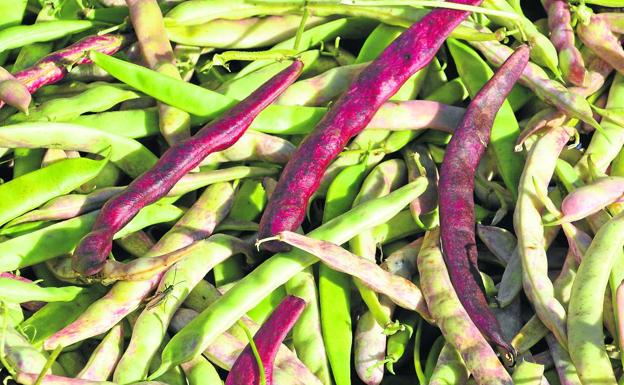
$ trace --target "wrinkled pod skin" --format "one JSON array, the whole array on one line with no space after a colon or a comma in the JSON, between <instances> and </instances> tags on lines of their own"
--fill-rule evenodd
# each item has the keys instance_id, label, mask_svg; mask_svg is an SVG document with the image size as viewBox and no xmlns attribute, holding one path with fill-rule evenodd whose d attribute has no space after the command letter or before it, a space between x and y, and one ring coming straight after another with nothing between
<instances>
[{"instance_id":1,"label":"wrinkled pod skin","mask_svg":"<svg viewBox=\"0 0 624 385\"><path fill-rule=\"evenodd\" d=\"M523 71L528 61L530 49L526 46L520 46L507 60L479 92L468 107L463 120L448 144L440 170L439 189L441 242L445 262L448 267L450 278L462 304L481 333L512 363L515 359L515 350L504 338L499 324L493 313L489 308L477 264L477 252L475 234L474 193L474 179L477 167L486 149L494 119L500 107Z\"/></svg>"}]
</instances>

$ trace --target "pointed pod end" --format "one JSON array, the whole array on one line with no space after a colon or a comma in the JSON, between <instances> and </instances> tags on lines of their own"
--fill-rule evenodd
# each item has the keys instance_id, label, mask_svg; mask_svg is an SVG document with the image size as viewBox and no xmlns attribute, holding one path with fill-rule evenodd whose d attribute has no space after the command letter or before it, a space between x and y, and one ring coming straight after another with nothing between
<instances>
[{"instance_id":1,"label":"pointed pod end","mask_svg":"<svg viewBox=\"0 0 624 385\"><path fill-rule=\"evenodd\" d=\"M158 368L152 374L148 376L147 380L149 381L153 381L163 375L172 367L171 363L165 360L163 360Z\"/></svg>"}]
</instances>

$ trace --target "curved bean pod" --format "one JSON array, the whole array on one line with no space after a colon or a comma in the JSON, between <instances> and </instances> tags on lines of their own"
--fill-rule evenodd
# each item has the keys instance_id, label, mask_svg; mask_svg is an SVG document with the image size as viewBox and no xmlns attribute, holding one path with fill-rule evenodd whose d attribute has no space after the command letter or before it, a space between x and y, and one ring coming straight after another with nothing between
<instances>
[{"instance_id":1,"label":"curved bean pod","mask_svg":"<svg viewBox=\"0 0 624 385\"><path fill-rule=\"evenodd\" d=\"M571 92L558 82L550 79L546 72L538 66L529 62L522 75L519 80L521 84L529 88L541 99L547 102L569 116L575 117L585 122L594 127L600 128L600 125L595 121L591 107L585 98ZM470 41L469 43L479 50L486 58L490 62L496 66L500 66L512 53L512 49L498 42L486 41Z\"/></svg>"},{"instance_id":2,"label":"curved bean pod","mask_svg":"<svg viewBox=\"0 0 624 385\"><path fill-rule=\"evenodd\" d=\"M458 350L464 361L467 368L479 384L503 384L510 385L514 383L490 346L484 338L462 306L450 280L446 266L441 253L439 239L439 232L437 228L426 233L417 262L420 275L420 283L424 296L433 319L451 345Z\"/></svg>"},{"instance_id":3,"label":"curved bean pod","mask_svg":"<svg viewBox=\"0 0 624 385\"><path fill-rule=\"evenodd\" d=\"M253 338L256 344L258 354L263 364L266 378L266 384L271 385L273 382L273 368L275 359L280 345L303 311L305 307L305 301L299 297L293 296L287 296L280 304L256 333ZM225 382L226 385L241 385L254 384L258 382L259 372L254 356L251 351L250 346L247 346L236 360Z\"/></svg>"},{"instance_id":4,"label":"curved bean pod","mask_svg":"<svg viewBox=\"0 0 624 385\"><path fill-rule=\"evenodd\" d=\"M419 288L408 280L390 273L382 269L373 262L355 255L330 242L320 241L292 232L284 231L277 235L279 240L315 256L334 269L361 279L365 284L376 292L384 294L401 307L418 312L425 320L430 318Z\"/></svg>"},{"instance_id":5,"label":"curved bean pod","mask_svg":"<svg viewBox=\"0 0 624 385\"><path fill-rule=\"evenodd\" d=\"M125 42L125 38L121 35L109 35L101 35L89 36L67 47L46 56L31 67L23 70L14 74L15 78L26 87L31 94L40 88L46 85L55 83L59 81L67 74L69 65L89 64L92 61L83 53L92 50L97 51L107 55L112 55L122 47ZM0 107L4 104L0 101Z\"/></svg>"},{"instance_id":6,"label":"curved bean pod","mask_svg":"<svg viewBox=\"0 0 624 385\"><path fill-rule=\"evenodd\" d=\"M585 185L574 190L565 197L561 205L561 210L564 216L557 220L557 223L566 222L574 222L589 216L603 209L613 203L621 201L624 193L624 177L602 177L597 179L592 183Z\"/></svg>"},{"instance_id":7,"label":"curved bean pod","mask_svg":"<svg viewBox=\"0 0 624 385\"><path fill-rule=\"evenodd\" d=\"M93 351L87 363L76 376L77 378L94 381L105 381L110 377L122 353L124 338L124 329L122 324L117 324L110 330L98 346Z\"/></svg>"},{"instance_id":8,"label":"curved bean pod","mask_svg":"<svg viewBox=\"0 0 624 385\"><path fill-rule=\"evenodd\" d=\"M162 14L157 1L153 0L126 0L131 21L140 46L143 58L149 67L174 78L182 79L176 66L173 51L170 43L166 36L166 32ZM159 124L162 134L170 145L182 141L190 136L190 116L185 112L159 102Z\"/></svg>"},{"instance_id":9,"label":"curved bean pod","mask_svg":"<svg viewBox=\"0 0 624 385\"><path fill-rule=\"evenodd\" d=\"M550 39L558 52L559 63L563 76L566 80L574 85L581 87L585 85L586 72L584 62L580 52L575 45L574 31L571 26L571 18L569 6L566 1L558 0L541 0L548 17L548 25L551 33Z\"/></svg>"},{"instance_id":10,"label":"curved bean pod","mask_svg":"<svg viewBox=\"0 0 624 385\"><path fill-rule=\"evenodd\" d=\"M44 168L26 174L0 185L0 226L11 220L39 206L49 200L70 192L97 176L107 162L107 159L97 161L84 158L64 160ZM13 198L17 196L22 198L18 200Z\"/></svg>"},{"instance_id":11,"label":"curved bean pod","mask_svg":"<svg viewBox=\"0 0 624 385\"><path fill-rule=\"evenodd\" d=\"M514 228L518 237L518 247L522 263L524 288L534 307L537 315L555 335L558 341L566 348L567 344L565 324L565 311L562 305L554 296L553 286L547 274L548 270L548 264L545 250L544 233L540 211L543 205L535 196L535 187L534 183L538 183L545 191L552 176L558 156L570 137L566 127L562 126L551 129L539 138L533 146L527 157L527 162L520 183L519 195L514 214Z\"/></svg>"},{"instance_id":12,"label":"curved bean pod","mask_svg":"<svg viewBox=\"0 0 624 385\"><path fill-rule=\"evenodd\" d=\"M4 126L0 127L0 142L4 147L17 148L57 148L65 150L75 150L93 153L102 153L110 147L110 160L131 177L136 177L154 165L157 160L156 156L140 143L135 140L85 127L67 123L38 122L22 123Z\"/></svg>"},{"instance_id":13,"label":"curved bean pod","mask_svg":"<svg viewBox=\"0 0 624 385\"><path fill-rule=\"evenodd\" d=\"M604 130L604 134L600 132L595 132L586 150L581 158L574 167L584 180L590 175L589 157L598 172L605 173L609 165L617 155L624 143L624 134L620 125L610 121L609 119L603 119L601 124ZM624 108L624 76L618 72L615 76L609 90L609 94L605 109ZM608 138L604 135L607 134Z\"/></svg>"},{"instance_id":14,"label":"curved bean pod","mask_svg":"<svg viewBox=\"0 0 624 385\"><path fill-rule=\"evenodd\" d=\"M5 277L0 277L0 301L7 302L15 302L19 303L35 301L50 302L55 302L59 301L64 302L71 301L77 297L84 289L76 286L54 287L42 287L32 282L27 282Z\"/></svg>"},{"instance_id":15,"label":"curved bean pod","mask_svg":"<svg viewBox=\"0 0 624 385\"><path fill-rule=\"evenodd\" d=\"M100 270L111 249L112 235L134 217L141 206L151 203L167 194L183 175L196 167L204 157L213 152L225 149L234 144L243 134L257 115L267 106L289 85L298 77L302 68L301 62L295 61L291 66L277 75L242 102L233 108L229 115L207 125L192 137L170 148L158 161L154 167L136 179L119 195L105 204L90 233L81 240L72 257L74 269L84 275L92 275Z\"/></svg>"},{"instance_id":16,"label":"curved bean pod","mask_svg":"<svg viewBox=\"0 0 624 385\"><path fill-rule=\"evenodd\" d=\"M365 128L381 105L385 102L414 74L430 62L434 54L452 30L460 24L467 16L468 12L445 9L435 9L414 24L385 49L382 54L363 70L347 91L336 102L310 135L302 142L282 173L275 190L260 221L259 238L267 237L284 230L294 230L302 223L309 199L318 188L323 174L331 162L342 150L347 142ZM278 243L264 244L268 250L277 251L283 249ZM481 0L462 0L461 3L470 5L479 4Z\"/></svg>"},{"instance_id":17,"label":"curved bean pod","mask_svg":"<svg viewBox=\"0 0 624 385\"><path fill-rule=\"evenodd\" d=\"M439 356L435 367L430 378L429 385L442 385L463 384L467 381L469 374L458 351L449 343L447 342L442 349Z\"/></svg>"},{"instance_id":18,"label":"curved bean pod","mask_svg":"<svg viewBox=\"0 0 624 385\"><path fill-rule=\"evenodd\" d=\"M322 335L319 308L319 302L316 284L312 268L307 268L290 279L285 285L286 293L290 296L295 296L300 298L307 303L299 318L295 323L292 328L293 345L300 359L322 383L327 385L331 384L331 379L327 355Z\"/></svg>"},{"instance_id":19,"label":"curved bean pod","mask_svg":"<svg viewBox=\"0 0 624 385\"><path fill-rule=\"evenodd\" d=\"M445 261L448 266L451 279L462 304L476 325L486 338L497 346L512 362L515 352L503 336L499 324L488 306L478 269L474 222L474 178L477 166L486 149L496 113L527 64L529 57L529 48L521 45L508 59L472 100L460 125L447 146L440 172L439 194L440 204L440 227Z\"/></svg>"},{"instance_id":20,"label":"curved bean pod","mask_svg":"<svg viewBox=\"0 0 624 385\"><path fill-rule=\"evenodd\" d=\"M620 73L624 73L624 66L621 64L624 59L624 51L618 38L611 30L605 19L592 15L587 23L579 22L577 28L578 35L581 41L603 60L609 64Z\"/></svg>"},{"instance_id":21,"label":"curved bean pod","mask_svg":"<svg viewBox=\"0 0 624 385\"><path fill-rule=\"evenodd\" d=\"M69 121L78 117L83 114L91 112L102 112L110 109L118 104L128 100L139 98L137 93L114 85L93 83L92 86L79 94L66 97L61 97L48 100L35 107L31 108L28 114L20 113L13 115L6 120L6 124L11 124L29 121ZM126 136L121 131L119 135Z\"/></svg>"},{"instance_id":22,"label":"curved bean pod","mask_svg":"<svg viewBox=\"0 0 624 385\"><path fill-rule=\"evenodd\" d=\"M24 46L33 43L50 41L58 39L72 34L81 32L93 27L95 25L92 21L82 20L50 20L45 23L37 23L30 25L21 25L11 26L7 28L3 28L0 33L0 52Z\"/></svg>"},{"instance_id":23,"label":"curved bean pod","mask_svg":"<svg viewBox=\"0 0 624 385\"><path fill-rule=\"evenodd\" d=\"M279 137L250 130L246 132L236 143L227 149L208 155L199 166L209 165L219 163L239 161L259 161L277 164L285 164L297 148L288 141Z\"/></svg>"}]
</instances>

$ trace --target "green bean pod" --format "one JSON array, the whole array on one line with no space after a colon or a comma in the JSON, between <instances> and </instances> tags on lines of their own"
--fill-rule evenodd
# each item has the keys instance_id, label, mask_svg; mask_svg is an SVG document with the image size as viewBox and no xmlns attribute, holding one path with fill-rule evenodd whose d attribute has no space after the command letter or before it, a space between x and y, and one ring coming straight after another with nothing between
<instances>
[{"instance_id":1,"label":"green bean pod","mask_svg":"<svg viewBox=\"0 0 624 385\"><path fill-rule=\"evenodd\" d=\"M124 328L122 322L112 327L100 343L91 354L88 361L79 373L77 373L76 378L94 381L106 381L111 375L121 356L123 350L124 336Z\"/></svg>"},{"instance_id":2,"label":"green bean pod","mask_svg":"<svg viewBox=\"0 0 624 385\"><path fill-rule=\"evenodd\" d=\"M140 110L133 110L111 111L79 116L69 120L67 122L96 129L110 133L131 138L141 138L155 135L159 133L158 119L158 115L155 108L149 108Z\"/></svg>"},{"instance_id":3,"label":"green bean pod","mask_svg":"<svg viewBox=\"0 0 624 385\"><path fill-rule=\"evenodd\" d=\"M167 13L165 22L169 24L182 25L187 25L200 24L217 19L237 20L265 14L276 14L282 10L285 12L293 10L293 5L284 6L279 4L274 5L270 4L250 4L241 0L236 0L232 1L226 0L209 1L203 0L191 0L177 5Z\"/></svg>"},{"instance_id":4,"label":"green bean pod","mask_svg":"<svg viewBox=\"0 0 624 385\"><path fill-rule=\"evenodd\" d=\"M199 356L188 362L181 365L189 385L197 385L208 384L221 385L224 383L220 378L219 374L211 363L204 356Z\"/></svg>"},{"instance_id":5,"label":"green bean pod","mask_svg":"<svg viewBox=\"0 0 624 385\"><path fill-rule=\"evenodd\" d=\"M402 184L406 178L406 170L405 161L394 159L379 164L371 172L364 181L360 190L353 203L354 207L372 199L385 196ZM391 316L386 309L383 309L376 295L359 280L355 278L354 283L360 293L362 298L380 326L384 328L392 324ZM349 245L351 250L357 255L370 261L375 261L377 246L371 230L368 230L350 240Z\"/></svg>"},{"instance_id":6,"label":"green bean pod","mask_svg":"<svg viewBox=\"0 0 624 385\"><path fill-rule=\"evenodd\" d=\"M404 329L399 331L388 338L386 346L386 368L390 373L394 373L394 364L400 360L403 356L414 332L414 330L420 318L415 313L410 313L407 317L407 319L402 319L401 325Z\"/></svg>"},{"instance_id":7,"label":"green bean pod","mask_svg":"<svg viewBox=\"0 0 624 385\"><path fill-rule=\"evenodd\" d=\"M331 384L331 380L326 351L323 341L320 319L318 294L312 268L309 267L297 274L285 284L286 293L290 295L294 295L306 301L306 305L304 310L295 324L292 329L293 339L293 344L299 358L312 372L316 376L320 379L322 383L327 385Z\"/></svg>"},{"instance_id":8,"label":"green bean pod","mask_svg":"<svg viewBox=\"0 0 624 385\"><path fill-rule=\"evenodd\" d=\"M166 25L166 31L170 41L181 44L204 47L235 49L244 49L260 47L278 43L294 35L301 21L301 17L297 15L286 15L282 16L253 17L237 20L216 19L205 23L192 25ZM309 17L305 24L310 27L323 23L326 19L319 17Z\"/></svg>"},{"instance_id":9,"label":"green bean pod","mask_svg":"<svg viewBox=\"0 0 624 385\"><path fill-rule=\"evenodd\" d=\"M287 68L290 64L290 60L282 60L268 65L244 76L230 79L221 84L216 90L219 94L238 100L243 100L259 87L280 72ZM297 58L305 65L301 73L305 75L319 58L320 54L320 50L310 50L298 54Z\"/></svg>"},{"instance_id":10,"label":"green bean pod","mask_svg":"<svg viewBox=\"0 0 624 385\"><path fill-rule=\"evenodd\" d=\"M351 82L368 63L357 63L333 68L317 76L298 81L293 84L276 100L275 104L286 105L313 106L324 106L345 91Z\"/></svg>"},{"instance_id":11,"label":"green bean pod","mask_svg":"<svg viewBox=\"0 0 624 385\"><path fill-rule=\"evenodd\" d=\"M203 160L200 166L213 165L226 162L247 161L258 161L277 164L285 164L295 150L295 146L286 140L276 136L254 131L247 131L243 135L234 145L222 151L212 153Z\"/></svg>"},{"instance_id":12,"label":"green bean pod","mask_svg":"<svg viewBox=\"0 0 624 385\"><path fill-rule=\"evenodd\" d=\"M563 349L563 348L550 333L546 337L546 338L553 361L562 384L569 385L581 385L581 382L578 376L576 369L572 363L568 352Z\"/></svg>"},{"instance_id":13,"label":"green bean pod","mask_svg":"<svg viewBox=\"0 0 624 385\"><path fill-rule=\"evenodd\" d=\"M437 217L438 195L437 187L438 175L438 171L435 163L424 145L417 144L407 146L402 151L403 157L407 166L408 180L413 180L420 176L425 176L428 180L428 187L424 194L410 204L410 212L413 218L420 227L429 228L436 226L439 221ZM396 229L405 228L405 226L398 227L390 226Z\"/></svg>"},{"instance_id":14,"label":"green bean pod","mask_svg":"<svg viewBox=\"0 0 624 385\"><path fill-rule=\"evenodd\" d=\"M536 183L545 191L553 173L557 158L570 136L566 128L562 125L547 132L537 140L527 157L527 161L520 181L519 195L514 214L514 226L518 239L518 248L522 264L524 288L534 307L538 316L553 333L561 344L566 348L567 342L565 324L566 313L563 307L559 301L555 298L553 286L548 276L548 263L545 250L544 232L540 212L543 205L535 196Z\"/></svg>"},{"instance_id":15,"label":"green bean pod","mask_svg":"<svg viewBox=\"0 0 624 385\"><path fill-rule=\"evenodd\" d=\"M600 172L605 172L610 164L616 156L624 143L624 134L622 131L621 126L607 119L603 119L601 123L605 133L595 131L587 148L582 157L575 166L575 168L585 180L590 172L589 160L591 156L591 161L595 168ZM618 108L624 108L624 75L617 73L614 78L609 90L609 94L605 108L607 109Z\"/></svg>"},{"instance_id":16,"label":"green bean pod","mask_svg":"<svg viewBox=\"0 0 624 385\"><path fill-rule=\"evenodd\" d=\"M59 148L65 150L77 150L98 154L106 151L110 147L110 160L131 177L136 177L148 169L156 163L157 157L140 143L132 139L126 138L85 127L66 123L35 122L31 123L22 123L0 127L0 142L3 146L12 148L16 147L25 148Z\"/></svg>"},{"instance_id":17,"label":"green bean pod","mask_svg":"<svg viewBox=\"0 0 624 385\"><path fill-rule=\"evenodd\" d=\"M521 362L517 363L512 376L513 381L517 384L538 385L542 384L542 378L544 371L544 366L539 364L534 363L523 359Z\"/></svg>"},{"instance_id":18,"label":"green bean pod","mask_svg":"<svg viewBox=\"0 0 624 385\"><path fill-rule=\"evenodd\" d=\"M0 277L0 301L21 303L33 301L54 302L60 301L65 302L74 300L84 289L76 286L54 287L41 287L34 283L30 283L8 278Z\"/></svg>"},{"instance_id":19,"label":"green bean pod","mask_svg":"<svg viewBox=\"0 0 624 385\"><path fill-rule=\"evenodd\" d=\"M77 244L80 238L89 231L98 212L96 211L75 218L60 222L38 230L17 237L0 244L0 251L3 257L0 263L0 271L11 271L46 261L60 255L70 253ZM123 229L114 236L118 238L157 223L169 222L178 219L184 211L170 204L160 204L156 203L145 208Z\"/></svg>"},{"instance_id":20,"label":"green bean pod","mask_svg":"<svg viewBox=\"0 0 624 385\"><path fill-rule=\"evenodd\" d=\"M323 264L319 264L319 299L321 314L321 324L323 338L334 380L337 385L349 385L351 381L351 362L352 330L350 291L351 282L350 277L334 270ZM323 214L323 222L326 222L347 211L351 206L358 192L366 174L367 168L365 163L359 163L342 170L333 180L328 189Z\"/></svg>"},{"instance_id":21,"label":"green bean pod","mask_svg":"<svg viewBox=\"0 0 624 385\"><path fill-rule=\"evenodd\" d=\"M512 253L503 273L499 286L496 298L497 303L502 307L505 307L511 303L518 295L522 291L523 283L523 267L519 249L517 246ZM549 227L544 229L544 243L546 250L554 242L559 232L559 227Z\"/></svg>"},{"instance_id":22,"label":"green bean pod","mask_svg":"<svg viewBox=\"0 0 624 385\"><path fill-rule=\"evenodd\" d=\"M263 210L266 204L267 198L266 192L260 181L254 180L244 180L240 185L234 197L231 209L226 221L234 221L238 222L255 220ZM243 264L242 258L238 256L233 256L222 263L217 265L212 269L216 287L220 287L235 281L243 277L244 273L242 268ZM215 230L218 232L222 231L219 227ZM228 223L222 221L222 225ZM257 226L256 228L251 231L257 231Z\"/></svg>"},{"instance_id":23,"label":"green bean pod","mask_svg":"<svg viewBox=\"0 0 624 385\"><path fill-rule=\"evenodd\" d=\"M20 113L13 115L6 120L6 124L12 124L24 122L45 121L56 121L60 122L69 121L83 114L91 112L103 112L112 108L116 105L125 101L135 99L139 97L138 93L119 87L103 83L93 83L92 86L83 92L73 96L56 98L44 102L30 109L28 114ZM126 135L120 132L120 135Z\"/></svg>"},{"instance_id":24,"label":"green bean pod","mask_svg":"<svg viewBox=\"0 0 624 385\"><path fill-rule=\"evenodd\" d=\"M579 377L583 383L590 383L595 380L607 384L617 384L611 364L604 345L604 339L601 322L603 310L600 305L596 306L602 302L612 266L615 259L624 244L618 235L622 232L624 224L624 214L619 214L601 227L596 234L580 265L573 284L569 307L568 332L570 356L578 372Z\"/></svg>"},{"instance_id":25,"label":"green bean pod","mask_svg":"<svg viewBox=\"0 0 624 385\"><path fill-rule=\"evenodd\" d=\"M67 376L74 377L77 375L85 364L85 360L81 352L75 350L61 353L56 359L55 363L61 366Z\"/></svg>"},{"instance_id":26,"label":"green bean pod","mask_svg":"<svg viewBox=\"0 0 624 385\"><path fill-rule=\"evenodd\" d=\"M442 349L438 358L436 365L430 378L429 385L445 385L462 384L466 382L469 374L461 357L457 350L452 345L447 342Z\"/></svg>"},{"instance_id":27,"label":"green bean pod","mask_svg":"<svg viewBox=\"0 0 624 385\"><path fill-rule=\"evenodd\" d=\"M21 25L5 28L0 31L0 52L1 52L39 42L45 42L59 39L72 34L81 32L91 28L96 24L91 21L85 20L60 20L56 21L49 21L37 23L30 25Z\"/></svg>"},{"instance_id":28,"label":"green bean pod","mask_svg":"<svg viewBox=\"0 0 624 385\"><path fill-rule=\"evenodd\" d=\"M34 171L16 178L0 186L0 224L3 224L41 205L49 200L68 193L95 177L107 162L107 158L99 161L82 158L64 160L39 170ZM17 200L13 198L21 197Z\"/></svg>"}]
</instances>

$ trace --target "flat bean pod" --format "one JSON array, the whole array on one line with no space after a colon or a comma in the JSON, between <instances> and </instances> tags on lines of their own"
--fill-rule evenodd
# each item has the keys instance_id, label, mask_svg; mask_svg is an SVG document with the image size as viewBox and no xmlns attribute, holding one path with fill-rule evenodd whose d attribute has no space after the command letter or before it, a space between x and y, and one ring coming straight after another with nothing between
<instances>
[{"instance_id":1,"label":"flat bean pod","mask_svg":"<svg viewBox=\"0 0 624 385\"><path fill-rule=\"evenodd\" d=\"M450 344L458 350L470 372L480 384L513 384L512 379L507 373L490 346L473 323L461 304L452 285L441 253L439 239L439 230L435 229L426 233L421 250L418 257L418 269L420 273L420 281L424 296L436 325L441 328L443 334Z\"/></svg>"},{"instance_id":2,"label":"flat bean pod","mask_svg":"<svg viewBox=\"0 0 624 385\"><path fill-rule=\"evenodd\" d=\"M601 319L603 310L598 304L602 302L607 285L610 271L616 256L621 252L622 244L621 238L616 235L621 233L624 223L624 214L620 214L612 219L600 228L596 234L580 265L572 287L569 307L568 332L570 355L582 382L588 384L594 381L600 381L607 384L617 384L611 364L605 350Z\"/></svg>"}]
</instances>

